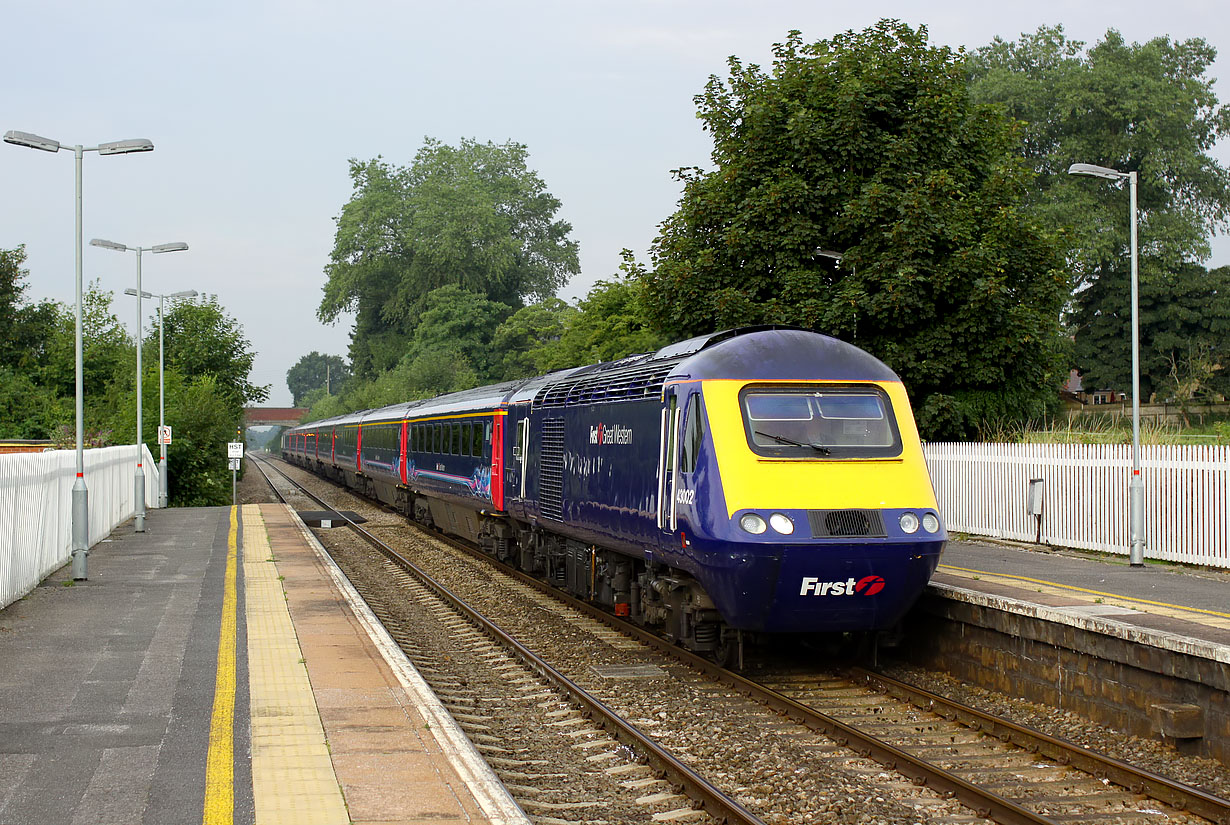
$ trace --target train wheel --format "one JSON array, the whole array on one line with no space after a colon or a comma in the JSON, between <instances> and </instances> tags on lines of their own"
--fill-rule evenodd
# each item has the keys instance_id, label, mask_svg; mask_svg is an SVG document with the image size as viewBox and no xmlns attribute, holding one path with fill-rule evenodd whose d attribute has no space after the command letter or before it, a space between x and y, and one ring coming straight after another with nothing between
<instances>
[{"instance_id":1,"label":"train wheel","mask_svg":"<svg viewBox=\"0 0 1230 825\"><path fill-rule=\"evenodd\" d=\"M709 655L719 666L730 670L741 671L743 667L743 635L741 631L727 629L722 634L720 641Z\"/></svg>"}]
</instances>

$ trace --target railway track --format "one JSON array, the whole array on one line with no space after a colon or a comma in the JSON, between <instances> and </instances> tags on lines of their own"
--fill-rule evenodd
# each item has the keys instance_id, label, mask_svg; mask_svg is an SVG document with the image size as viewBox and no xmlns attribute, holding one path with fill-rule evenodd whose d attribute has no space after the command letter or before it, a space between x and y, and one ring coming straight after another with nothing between
<instances>
[{"instance_id":1,"label":"railway track","mask_svg":"<svg viewBox=\"0 0 1230 825\"><path fill-rule=\"evenodd\" d=\"M759 722L763 735L804 740L804 731L824 738L822 742L808 741L796 766L817 775L872 775L885 792L902 798L901 807L928 821L963 819L936 800L956 799L971 814L1004 823L1088 822L1141 823L1230 822L1230 803L1201 791L1029 730L868 671L837 672L791 667L753 681L719 667L512 570L502 568L518 598L537 603L538 611L560 611L560 600L609 634L620 633L653 651L656 659L667 655L709 684L695 689L718 707L738 705L731 697L748 697L768 712ZM806 792L738 778L731 770L726 777L735 795L755 808L775 809L770 800L782 794ZM497 563L471 549L449 543L460 551L479 557L485 566ZM655 730L656 740L689 738ZM630 663L648 658L640 652L627 658ZM432 545L445 540L432 535ZM856 797L845 797L859 807Z\"/></svg>"},{"instance_id":2,"label":"railway track","mask_svg":"<svg viewBox=\"0 0 1230 825\"><path fill-rule=\"evenodd\" d=\"M535 654L407 558L369 532L352 523L355 532L383 555L384 580L392 584L392 592L375 589L362 577L351 577L354 585L524 809L535 821L545 824L581 821L645 821L696 822L706 820L741 825L766 825L762 820L689 768L625 718ZM547 743L525 746L532 733L525 727L536 722L545 730ZM297 484L298 492L330 510L332 506ZM402 602L417 606L409 620L395 608ZM284 502L288 498L266 472L271 488ZM559 760L558 752L569 739L571 752ZM518 710L501 719L500 707ZM590 769L578 773L574 768L578 763ZM579 821L560 815L583 815ZM537 758L554 752L557 758Z\"/></svg>"}]
</instances>

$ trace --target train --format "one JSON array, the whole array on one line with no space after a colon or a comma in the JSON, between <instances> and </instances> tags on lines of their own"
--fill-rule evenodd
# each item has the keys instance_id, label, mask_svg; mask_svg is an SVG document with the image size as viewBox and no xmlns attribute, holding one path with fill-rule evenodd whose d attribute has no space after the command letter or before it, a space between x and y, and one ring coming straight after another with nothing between
<instances>
[{"instance_id":1,"label":"train","mask_svg":"<svg viewBox=\"0 0 1230 825\"><path fill-rule=\"evenodd\" d=\"M470 541L487 553L624 617L657 630L686 648L727 662L749 640L772 634L871 634L896 628L932 576L947 538L906 391L899 377L880 360L852 344L807 330L763 325L724 331L684 340L650 353L302 424L282 434L284 459L395 508L422 525Z\"/></svg>"}]
</instances>

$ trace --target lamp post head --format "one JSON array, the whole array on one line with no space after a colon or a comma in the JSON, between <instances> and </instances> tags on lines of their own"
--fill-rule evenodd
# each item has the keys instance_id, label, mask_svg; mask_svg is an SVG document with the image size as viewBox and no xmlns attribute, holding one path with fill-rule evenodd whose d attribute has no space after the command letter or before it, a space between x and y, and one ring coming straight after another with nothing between
<instances>
[{"instance_id":1,"label":"lamp post head","mask_svg":"<svg viewBox=\"0 0 1230 825\"><path fill-rule=\"evenodd\" d=\"M167 298L178 298L197 297L200 293L195 290L186 290L177 292L164 296Z\"/></svg>"},{"instance_id":2,"label":"lamp post head","mask_svg":"<svg viewBox=\"0 0 1230 825\"><path fill-rule=\"evenodd\" d=\"M92 239L89 243L93 246L119 251L130 251L127 246L107 240L99 239Z\"/></svg>"},{"instance_id":3,"label":"lamp post head","mask_svg":"<svg viewBox=\"0 0 1230 825\"><path fill-rule=\"evenodd\" d=\"M132 288L124 289L124 294L132 296L136 296L138 294L136 289ZM158 296L146 291L141 291L141 297L151 299Z\"/></svg>"},{"instance_id":4,"label":"lamp post head","mask_svg":"<svg viewBox=\"0 0 1230 825\"><path fill-rule=\"evenodd\" d=\"M842 261L844 257L843 253L831 250L825 250L820 248L816 248L813 254L819 257L824 257L832 259L838 263Z\"/></svg>"},{"instance_id":5,"label":"lamp post head","mask_svg":"<svg viewBox=\"0 0 1230 825\"><path fill-rule=\"evenodd\" d=\"M171 242L153 246L151 249L153 253L162 253L182 251L187 251L189 247L185 242Z\"/></svg>"},{"instance_id":6,"label":"lamp post head","mask_svg":"<svg viewBox=\"0 0 1230 825\"><path fill-rule=\"evenodd\" d=\"M1129 173L1125 173L1111 168L1085 163L1073 163L1068 170L1068 174L1077 175L1089 176L1112 180L1119 180L1129 177Z\"/></svg>"},{"instance_id":7,"label":"lamp post head","mask_svg":"<svg viewBox=\"0 0 1230 825\"><path fill-rule=\"evenodd\" d=\"M7 131L3 139L6 143L52 152L58 152L61 146L59 142L54 140L29 133L18 131Z\"/></svg>"},{"instance_id":8,"label":"lamp post head","mask_svg":"<svg viewBox=\"0 0 1230 825\"><path fill-rule=\"evenodd\" d=\"M115 141L99 144L97 150L100 155L104 155L121 154L152 151L155 146L147 139L129 139L127 140Z\"/></svg>"}]
</instances>

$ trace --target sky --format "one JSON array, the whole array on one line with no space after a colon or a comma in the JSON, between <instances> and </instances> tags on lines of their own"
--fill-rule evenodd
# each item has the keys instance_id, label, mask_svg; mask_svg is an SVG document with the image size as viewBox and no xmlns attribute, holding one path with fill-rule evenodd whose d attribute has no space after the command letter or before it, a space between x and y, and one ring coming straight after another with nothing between
<instances>
[{"instance_id":1,"label":"sky","mask_svg":"<svg viewBox=\"0 0 1230 825\"><path fill-rule=\"evenodd\" d=\"M142 290L163 294L192 289L211 295L240 323L256 354L252 382L270 386L269 405L290 405L285 373L309 351L346 356L352 317L327 326L316 320L337 218L352 193L347 161L380 157L397 166L409 165L427 136L455 145L461 139L522 143L580 246L581 272L559 294L570 301L584 296L595 281L617 274L621 248L631 248L643 262L660 222L674 212L681 190L669 170L709 164L710 142L695 115L693 100L711 75L725 76L728 56L769 66L772 46L797 28L809 42L892 18L928 28L932 44L974 49L999 36L1010 41L1043 25L1062 24L1069 38L1095 43L1112 27L1131 42L1202 37L1220 52L1211 72L1219 98L1230 103L1230 8L1221 0L1173 0L1169 2L1050 0L1008 4L966 0L882 1L871 5L825 0L672 0L469 2L266 0L160 3L0 0L6 37L0 60L0 132L22 131L88 147L113 140L148 138L154 152L102 157L87 151L83 165L83 276L115 294L116 313L136 330L136 299L121 294L136 285L136 255L88 246L93 237L141 247L183 240L190 251L142 257ZM54 154L0 143L0 250L26 245L29 299L74 302L74 166L71 149ZM1230 239L1219 237L1208 266L1230 265ZM1230 147L1223 141L1212 154L1230 167Z\"/></svg>"}]
</instances>

